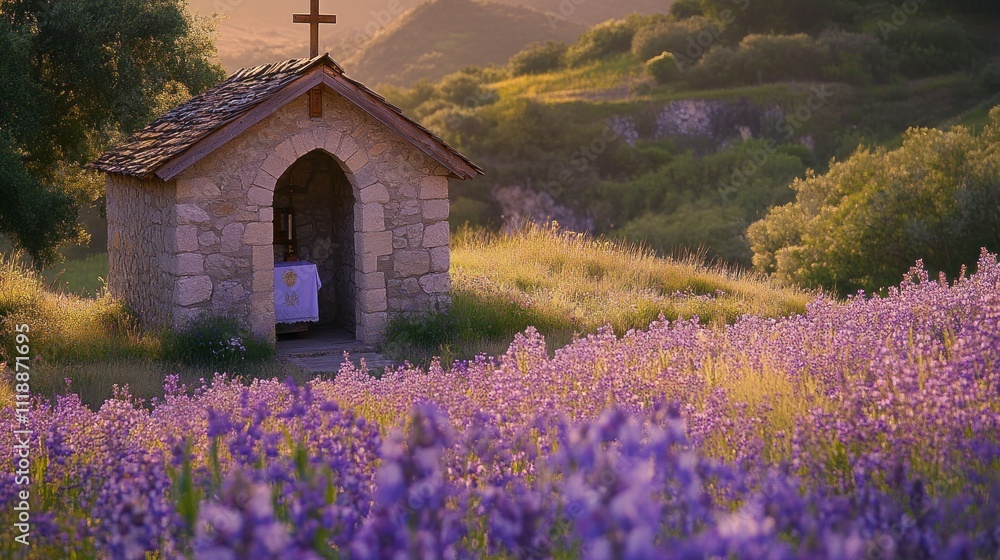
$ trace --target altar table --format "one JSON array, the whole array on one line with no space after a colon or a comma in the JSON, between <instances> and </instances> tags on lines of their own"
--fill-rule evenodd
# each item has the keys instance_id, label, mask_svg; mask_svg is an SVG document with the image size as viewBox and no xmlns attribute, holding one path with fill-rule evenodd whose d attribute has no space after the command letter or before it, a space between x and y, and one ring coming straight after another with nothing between
<instances>
[{"instance_id":1,"label":"altar table","mask_svg":"<svg viewBox=\"0 0 1000 560\"><path fill-rule=\"evenodd\" d=\"M290 324L295 323L319 322L318 302L318 292L322 284L319 278L317 267L314 263L303 261L274 263L274 281L275 315L276 323Z\"/></svg>"}]
</instances>

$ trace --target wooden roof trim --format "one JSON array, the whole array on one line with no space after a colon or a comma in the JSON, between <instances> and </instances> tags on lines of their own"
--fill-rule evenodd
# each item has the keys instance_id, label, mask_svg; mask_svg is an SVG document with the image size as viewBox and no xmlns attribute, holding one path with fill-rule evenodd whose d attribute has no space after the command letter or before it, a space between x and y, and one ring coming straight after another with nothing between
<instances>
[{"instance_id":1,"label":"wooden roof trim","mask_svg":"<svg viewBox=\"0 0 1000 560\"><path fill-rule=\"evenodd\" d=\"M400 113L395 111L382 99L376 98L374 94L357 85L346 77L327 68L324 73L324 83L333 90L364 110L392 131L406 139L416 147L448 169L459 179L469 179L481 174L480 170L470 165L431 136L426 130L422 129Z\"/></svg>"},{"instance_id":2,"label":"wooden roof trim","mask_svg":"<svg viewBox=\"0 0 1000 560\"><path fill-rule=\"evenodd\" d=\"M170 160L155 171L155 175L165 182L169 181L211 153L254 125L260 122L291 101L323 82L323 71L318 69L314 69L290 83L277 93L242 115L226 124L221 128L201 139L179 155Z\"/></svg>"}]
</instances>

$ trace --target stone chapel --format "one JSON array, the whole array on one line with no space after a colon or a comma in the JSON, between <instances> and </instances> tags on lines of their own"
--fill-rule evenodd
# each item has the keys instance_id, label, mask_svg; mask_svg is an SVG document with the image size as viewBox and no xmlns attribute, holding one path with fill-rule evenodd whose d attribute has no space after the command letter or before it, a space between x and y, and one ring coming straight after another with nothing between
<instances>
[{"instance_id":1,"label":"stone chapel","mask_svg":"<svg viewBox=\"0 0 1000 560\"><path fill-rule=\"evenodd\" d=\"M343 326L364 343L379 342L391 317L446 309L450 302L448 180L474 178L484 171L377 94L352 79L327 54L240 70L227 80L162 116L122 145L104 154L90 166L106 174L110 266L107 289L131 307L146 328L181 327L203 313L233 316L259 336L275 339L275 266L291 256L316 264L322 286L318 293L319 322Z\"/></svg>"}]
</instances>

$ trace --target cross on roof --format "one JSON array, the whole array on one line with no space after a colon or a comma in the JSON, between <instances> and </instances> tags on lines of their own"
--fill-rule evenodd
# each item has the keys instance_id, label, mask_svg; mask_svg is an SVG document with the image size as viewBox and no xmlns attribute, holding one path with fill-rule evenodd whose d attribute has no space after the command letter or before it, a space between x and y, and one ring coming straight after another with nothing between
<instances>
[{"instance_id":1,"label":"cross on roof","mask_svg":"<svg viewBox=\"0 0 1000 560\"><path fill-rule=\"evenodd\" d=\"M319 0L311 0L311 8L309 14L293 14L293 23L306 23L310 24L310 58L314 58L318 56L319 50L319 25L325 23L336 24L336 15L320 15Z\"/></svg>"}]
</instances>

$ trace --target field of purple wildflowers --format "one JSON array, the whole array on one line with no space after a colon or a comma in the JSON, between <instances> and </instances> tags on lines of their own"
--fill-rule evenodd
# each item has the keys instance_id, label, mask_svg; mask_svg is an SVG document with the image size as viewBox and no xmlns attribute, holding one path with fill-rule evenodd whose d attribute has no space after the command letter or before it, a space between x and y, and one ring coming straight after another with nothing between
<instances>
[{"instance_id":1,"label":"field of purple wildflowers","mask_svg":"<svg viewBox=\"0 0 1000 560\"><path fill-rule=\"evenodd\" d=\"M949 284L916 269L885 298L817 299L804 315L781 319L748 316L727 327L707 327L693 321L659 322L618 338L608 329L548 355L543 337L528 329L505 354L421 370L405 367L377 379L348 365L335 378L302 385L258 380L247 386L221 376L190 389L169 378L164 398L141 404L124 391L94 413L71 394L33 408L33 530L28 550L15 543L10 523L0 527L0 556L7 558L446 558L830 558L1000 558L1000 263L984 253L975 273ZM12 457L8 452L0 460L0 505L10 513L16 500ZM13 450L14 410L0 410L0 446Z\"/></svg>"}]
</instances>

